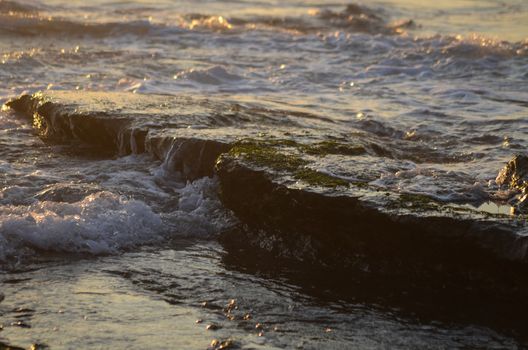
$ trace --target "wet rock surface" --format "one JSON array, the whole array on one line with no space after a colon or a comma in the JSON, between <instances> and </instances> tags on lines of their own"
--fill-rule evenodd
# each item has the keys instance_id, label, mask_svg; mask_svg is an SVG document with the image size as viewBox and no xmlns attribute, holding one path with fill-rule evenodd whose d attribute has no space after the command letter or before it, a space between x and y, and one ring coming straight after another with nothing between
<instances>
[{"instance_id":1,"label":"wet rock surface","mask_svg":"<svg viewBox=\"0 0 528 350\"><path fill-rule=\"evenodd\" d=\"M414 157L402 140L390 148L371 135L340 137L331 132L333 122L303 112L269 109L258 105L227 100L181 96L174 97L115 93L53 92L22 97L9 102L8 106L30 118L42 138L51 142L88 144L116 155L147 152L164 162L165 166L189 180L205 176L219 176L221 200L241 221L240 225L222 236L223 243L235 250L238 245L250 245L275 256L338 269L358 280L375 278L392 282L393 286L418 286L437 291L448 289L491 296L495 294L524 301L528 293L528 278L525 273L528 260L528 232L525 216L494 213L461 203L443 202L426 195L401 192L379 186L374 181L379 175L374 162L396 163L404 153L407 160ZM516 157L500 174L496 181L526 193L526 157ZM430 152L420 156L424 161L435 154Z\"/></svg>"},{"instance_id":2,"label":"wet rock surface","mask_svg":"<svg viewBox=\"0 0 528 350\"><path fill-rule=\"evenodd\" d=\"M528 156L524 155L517 155L511 159L499 173L496 179L497 184L506 187L514 193L510 200L515 207L519 212L526 213L528 212Z\"/></svg>"},{"instance_id":3,"label":"wet rock surface","mask_svg":"<svg viewBox=\"0 0 528 350\"><path fill-rule=\"evenodd\" d=\"M275 162L264 166L255 155L238 153L236 145L229 153L222 155L216 167L221 184L221 194L224 204L235 212L245 225L224 237L227 242L250 242L279 256L300 259L308 262L347 269L363 275L373 274L412 284L426 283L441 289L448 285L458 289L478 285L483 289L526 293L527 280L524 276L527 258L527 248L525 219L505 217L483 213L452 204L440 203L424 196L391 193L377 190L362 183L352 183L310 170L298 169L303 166L290 159L280 172ZM509 280L507 287L498 285L495 280L499 278Z\"/></svg>"},{"instance_id":4,"label":"wet rock surface","mask_svg":"<svg viewBox=\"0 0 528 350\"><path fill-rule=\"evenodd\" d=\"M181 172L189 180L211 175L217 157L229 149L228 145L240 134L247 132L245 126L249 128L255 123L272 126L275 121L254 110L245 110L235 103L202 98L155 96L143 96L129 93L65 92L51 92L23 96L7 103L8 106L30 118L40 137L54 143L65 143L84 144L96 148L98 152L110 155L122 155L147 152L159 159L166 161L166 166L172 170Z\"/></svg>"}]
</instances>

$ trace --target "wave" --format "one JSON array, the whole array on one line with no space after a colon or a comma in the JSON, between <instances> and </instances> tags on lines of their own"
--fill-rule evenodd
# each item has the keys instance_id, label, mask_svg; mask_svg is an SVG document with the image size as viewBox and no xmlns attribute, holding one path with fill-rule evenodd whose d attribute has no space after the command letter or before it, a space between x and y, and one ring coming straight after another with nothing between
<instances>
[{"instance_id":1,"label":"wave","mask_svg":"<svg viewBox=\"0 0 528 350\"><path fill-rule=\"evenodd\" d=\"M275 17L257 16L246 18L227 18L221 15L191 14L176 16L176 20L158 23L154 23L149 20L137 20L118 22L80 22L74 19L56 17L39 13L36 7L28 6L13 2L0 2L0 32L24 36L49 35L86 36L102 37L112 35L146 35L154 33L165 34L183 30L225 32L233 31L238 32L243 32L255 30L274 30L306 34L339 30L377 34L401 34L406 29L414 27L414 22L410 20L405 20L394 23L390 23L381 12L357 5L348 5L341 13L325 9L312 13L308 16L290 17Z\"/></svg>"},{"instance_id":2,"label":"wave","mask_svg":"<svg viewBox=\"0 0 528 350\"><path fill-rule=\"evenodd\" d=\"M34 14L38 13L39 9L39 7L31 5L27 3L21 3L13 1L5 0L0 0L0 14L3 13L8 13L13 14L17 13L22 14Z\"/></svg>"},{"instance_id":3,"label":"wave","mask_svg":"<svg viewBox=\"0 0 528 350\"><path fill-rule=\"evenodd\" d=\"M141 36L149 34L156 26L147 21L116 22L100 23L90 23L78 22L65 19L35 16L8 16L0 14L0 33L22 36L82 36L105 37L115 35L137 35Z\"/></svg>"},{"instance_id":4,"label":"wave","mask_svg":"<svg viewBox=\"0 0 528 350\"><path fill-rule=\"evenodd\" d=\"M332 26L358 32L363 32L377 34L401 34L406 29L414 27L415 23L411 20L406 20L393 23L389 23L384 17L381 11L376 11L372 9L354 4L349 4L342 12L334 12L330 10L322 10L315 13L317 17L326 23Z\"/></svg>"},{"instance_id":5,"label":"wave","mask_svg":"<svg viewBox=\"0 0 528 350\"><path fill-rule=\"evenodd\" d=\"M32 197L29 204L26 189L15 186L6 189L0 193L0 262L11 263L50 252L57 253L100 255L113 254L139 246L165 242L172 237L206 237L219 232L230 225L232 219L225 213L216 195L217 184L215 179L203 178L187 184L180 184L174 195L177 201L164 211L157 212L146 202L130 198L86 184L73 184L61 183L49 186ZM163 201L163 197L156 200Z\"/></svg>"},{"instance_id":6,"label":"wave","mask_svg":"<svg viewBox=\"0 0 528 350\"><path fill-rule=\"evenodd\" d=\"M101 22L79 21L75 17L62 18L37 13L34 6L28 7L26 12L6 14L0 11L0 35L60 37L91 37L98 38L128 36L146 37L173 43L176 36L198 34L238 35L239 40L247 40L241 36L254 31L275 31L284 32L288 35L305 35L307 39L323 43L325 51L333 48L343 51L352 50L356 53L375 54L391 53L392 63L378 62L362 74L366 76L402 74L412 76L426 76L431 73L431 69L456 66L461 69L473 66L474 60L489 57L504 59L528 56L528 40L513 42L499 40L476 34L468 35L438 35L427 37L414 37L410 35L400 35L416 25L413 21L407 19L391 21L383 9L376 9L350 4L341 11L336 11L323 8L298 17L278 17L252 16L241 18L234 17L228 18L221 15L191 14L176 14L164 20L142 20L140 16L132 16L130 20ZM26 8L19 3L2 1L4 8ZM423 65L410 66L401 62L414 62L423 57ZM177 74L195 76L198 81L200 72L185 71ZM496 62L477 62L484 68L495 65ZM213 71L205 80L208 83L217 79ZM457 58L465 60L462 65L457 59L454 63L450 58ZM222 72L220 82L226 76Z\"/></svg>"},{"instance_id":7,"label":"wave","mask_svg":"<svg viewBox=\"0 0 528 350\"><path fill-rule=\"evenodd\" d=\"M185 71L180 72L174 75L173 79L186 79L194 81L203 84L220 85L226 83L231 83L234 81L239 81L243 79L242 77L231 73L227 71L224 67L218 66L214 66L206 69L192 69Z\"/></svg>"},{"instance_id":8,"label":"wave","mask_svg":"<svg viewBox=\"0 0 528 350\"><path fill-rule=\"evenodd\" d=\"M310 12L310 16L288 17L277 17L257 16L249 18L227 18L220 16L214 16L195 14L181 17L185 27L191 29L200 28L204 28L223 31L228 30L262 30L269 29L301 34L307 34L320 32L333 31L337 29L344 29L350 32L361 32L375 34L385 34L389 35L402 33L407 29L413 28L416 24L411 20L402 20L395 22L389 22L382 12L378 11L362 6L350 4L343 11L337 12L325 9Z\"/></svg>"},{"instance_id":9,"label":"wave","mask_svg":"<svg viewBox=\"0 0 528 350\"><path fill-rule=\"evenodd\" d=\"M528 56L528 40L513 42L494 39L479 34L461 35L437 35L426 37L413 37L407 36L370 38L360 34L353 34L336 33L328 35L320 36L327 45L343 50L351 50L367 54L392 54L386 59L387 63L379 63L374 65L394 71L407 69L412 76L416 74L415 68L420 68L415 66L409 66L409 62L423 63L427 67L434 68L449 67L459 61L452 62L451 58L462 59L466 62L470 63L482 58L490 57L500 59L505 59ZM487 63L494 69L497 62L491 61Z\"/></svg>"},{"instance_id":10,"label":"wave","mask_svg":"<svg viewBox=\"0 0 528 350\"><path fill-rule=\"evenodd\" d=\"M222 16L213 15L191 14L192 15L183 16L181 19L181 26L182 26L191 30L202 29L206 29L218 31L222 31L229 30L234 28L233 24L226 18Z\"/></svg>"},{"instance_id":11,"label":"wave","mask_svg":"<svg viewBox=\"0 0 528 350\"><path fill-rule=\"evenodd\" d=\"M80 253L103 254L114 253L125 248L160 240L160 232L164 232L161 218L156 214L144 203L140 201L125 199L115 194L103 191L89 195L80 201L72 203L62 202L42 201L29 206L4 206L0 208L0 261L5 261L8 257L19 256L21 252L33 250Z\"/></svg>"},{"instance_id":12,"label":"wave","mask_svg":"<svg viewBox=\"0 0 528 350\"><path fill-rule=\"evenodd\" d=\"M506 41L500 41L476 34L465 36L459 35L452 37L448 37L445 39L446 43L441 48L442 55L460 57L471 59L480 58L488 56L493 56L503 58L509 58L517 56L528 56L528 40L515 43L511 43Z\"/></svg>"}]
</instances>

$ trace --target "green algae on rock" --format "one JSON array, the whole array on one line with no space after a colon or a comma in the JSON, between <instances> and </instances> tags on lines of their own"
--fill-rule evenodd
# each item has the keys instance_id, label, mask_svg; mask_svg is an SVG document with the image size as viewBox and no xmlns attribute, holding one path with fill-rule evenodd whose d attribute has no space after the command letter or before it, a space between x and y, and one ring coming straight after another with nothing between
<instances>
[{"instance_id":1,"label":"green algae on rock","mask_svg":"<svg viewBox=\"0 0 528 350\"><path fill-rule=\"evenodd\" d=\"M253 140L242 140L233 145L228 154L236 157L240 157L258 166L265 167L278 171L296 171L301 167L309 163L309 162L292 153L281 152L280 147L284 145L290 145L289 141L275 141Z\"/></svg>"},{"instance_id":2,"label":"green algae on rock","mask_svg":"<svg viewBox=\"0 0 528 350\"><path fill-rule=\"evenodd\" d=\"M295 178L304 182L312 186L330 187L334 188L340 186L349 187L349 182L340 178L323 173L322 172L306 168L297 171L293 174Z\"/></svg>"},{"instance_id":3,"label":"green algae on rock","mask_svg":"<svg viewBox=\"0 0 528 350\"><path fill-rule=\"evenodd\" d=\"M367 153L365 149L362 145L352 144L347 144L342 142L332 141L327 140L313 144L303 146L303 150L308 154L314 155L323 156L330 154L339 154L349 156L354 156L359 155Z\"/></svg>"},{"instance_id":4,"label":"green algae on rock","mask_svg":"<svg viewBox=\"0 0 528 350\"><path fill-rule=\"evenodd\" d=\"M309 168L310 161L301 157L307 158L303 151L311 149L312 145L300 144L290 139L281 139L275 140L252 139L250 140L243 140L236 142L230 150L227 155L235 157L242 161L248 162L259 167L265 167L273 171L290 174L295 179L302 181L311 186L327 187L348 186L349 182L343 179L315 170Z\"/></svg>"}]
</instances>

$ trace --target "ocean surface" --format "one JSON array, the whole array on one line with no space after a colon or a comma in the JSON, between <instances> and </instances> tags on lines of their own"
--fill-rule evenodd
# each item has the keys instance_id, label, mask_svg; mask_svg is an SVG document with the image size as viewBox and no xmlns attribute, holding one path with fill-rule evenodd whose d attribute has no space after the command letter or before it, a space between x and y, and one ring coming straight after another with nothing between
<instances>
[{"instance_id":1,"label":"ocean surface","mask_svg":"<svg viewBox=\"0 0 528 350\"><path fill-rule=\"evenodd\" d=\"M332 132L373 140L391 155L357 157L365 172L361 180L394 191L427 195L437 199L508 214L510 208L488 204L503 199L495 181L498 172L514 155L528 150L528 2L523 0L449 1L377 0L354 3L333 0L105 1L0 1L0 104L25 93L47 90L122 92L223 98L261 106L264 111L288 111L310 114L310 127L330 125ZM432 317L375 300L365 300L312 281L302 266L269 267L231 255L218 240L218 235L238 221L217 196L217 179L208 177L186 183L165 164L145 154L120 157L90 153L71 146L46 143L35 134L32 124L5 107L0 112L0 347L68 349L192 349L221 348L222 344L247 349L381 349L523 348L515 334L477 322L438 316ZM320 170L347 178L346 169L321 161Z\"/></svg>"}]
</instances>

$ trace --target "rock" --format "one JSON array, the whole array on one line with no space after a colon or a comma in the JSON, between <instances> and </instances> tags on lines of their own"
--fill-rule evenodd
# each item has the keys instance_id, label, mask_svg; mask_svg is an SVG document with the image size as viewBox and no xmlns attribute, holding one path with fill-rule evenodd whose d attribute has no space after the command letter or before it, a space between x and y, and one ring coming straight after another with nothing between
<instances>
[{"instance_id":1,"label":"rock","mask_svg":"<svg viewBox=\"0 0 528 350\"><path fill-rule=\"evenodd\" d=\"M164 96L144 96L126 93L71 92L69 91L40 93L22 96L5 104L28 118L36 128L41 138L52 143L67 143L91 146L98 154L119 155L148 152L155 157L164 161L167 170L180 172L185 179L191 180L206 176L212 176L215 162L219 155L229 149L230 142L243 132L243 121L237 130L230 130L239 118L246 121L267 123L264 117L242 110L232 103L210 99L200 99L187 96L172 97Z\"/></svg>"},{"instance_id":2,"label":"rock","mask_svg":"<svg viewBox=\"0 0 528 350\"><path fill-rule=\"evenodd\" d=\"M380 280L438 290L446 288L476 290L519 300L528 296L528 230L525 217L491 213L461 204L440 202L425 195L404 193L371 185L388 169L400 169L405 162L464 162L465 156L442 151L428 145L390 136L398 133L373 120L359 121L373 125L373 132L351 132L333 120L297 110L292 111L249 103L241 103L221 97L163 96L124 93L72 92L62 91L22 96L6 104L31 120L42 138L48 142L87 145L111 155L122 155L145 152L162 161L166 170L178 172L186 181L205 176L218 176L222 202L240 219L241 225L223 234L222 241L229 250L237 245L252 246L273 256L301 261L309 266L325 266L343 271L358 280L365 276L376 276ZM496 181L526 194L526 157L518 156L502 171ZM458 180L446 177L448 187L456 186ZM526 196L518 200L526 203Z\"/></svg>"},{"instance_id":3,"label":"rock","mask_svg":"<svg viewBox=\"0 0 528 350\"><path fill-rule=\"evenodd\" d=\"M209 324L206 326L206 330L210 330L214 331L219 329L220 327L218 325L214 324Z\"/></svg>"},{"instance_id":4,"label":"rock","mask_svg":"<svg viewBox=\"0 0 528 350\"><path fill-rule=\"evenodd\" d=\"M525 272L528 267L528 232L525 220L518 220L505 215L486 213L459 204L438 202L428 196L397 193L376 188L364 182L347 180L311 168L303 145L297 146L285 141L245 141L234 145L229 152L222 155L216 165L222 201L244 224L224 234L223 243L235 252L240 244L251 244L280 258L297 259L316 266L327 266L344 271L360 281L363 275L376 276L389 286L391 280L400 285L425 287L437 290L448 288L461 290L478 288L480 292L489 295L496 293L504 295L528 296L528 278Z\"/></svg>"},{"instance_id":5,"label":"rock","mask_svg":"<svg viewBox=\"0 0 528 350\"><path fill-rule=\"evenodd\" d=\"M512 198L511 202L519 213L528 213L528 156L524 155L517 155L509 161L503 169L501 169L496 179L496 183L502 186L507 186L510 190L518 192L518 194Z\"/></svg>"},{"instance_id":6,"label":"rock","mask_svg":"<svg viewBox=\"0 0 528 350\"><path fill-rule=\"evenodd\" d=\"M506 164L506 165L499 173L496 179L497 184L501 185L505 185L512 189L516 189L522 192L526 193L528 190L528 156L524 155L517 155Z\"/></svg>"},{"instance_id":7,"label":"rock","mask_svg":"<svg viewBox=\"0 0 528 350\"><path fill-rule=\"evenodd\" d=\"M209 346L209 349L216 350L229 349L238 348L237 344L231 339L221 340L216 339L212 340Z\"/></svg>"},{"instance_id":8,"label":"rock","mask_svg":"<svg viewBox=\"0 0 528 350\"><path fill-rule=\"evenodd\" d=\"M4 343L1 340L0 342L0 349L3 350L25 350L24 348L11 345Z\"/></svg>"}]
</instances>

